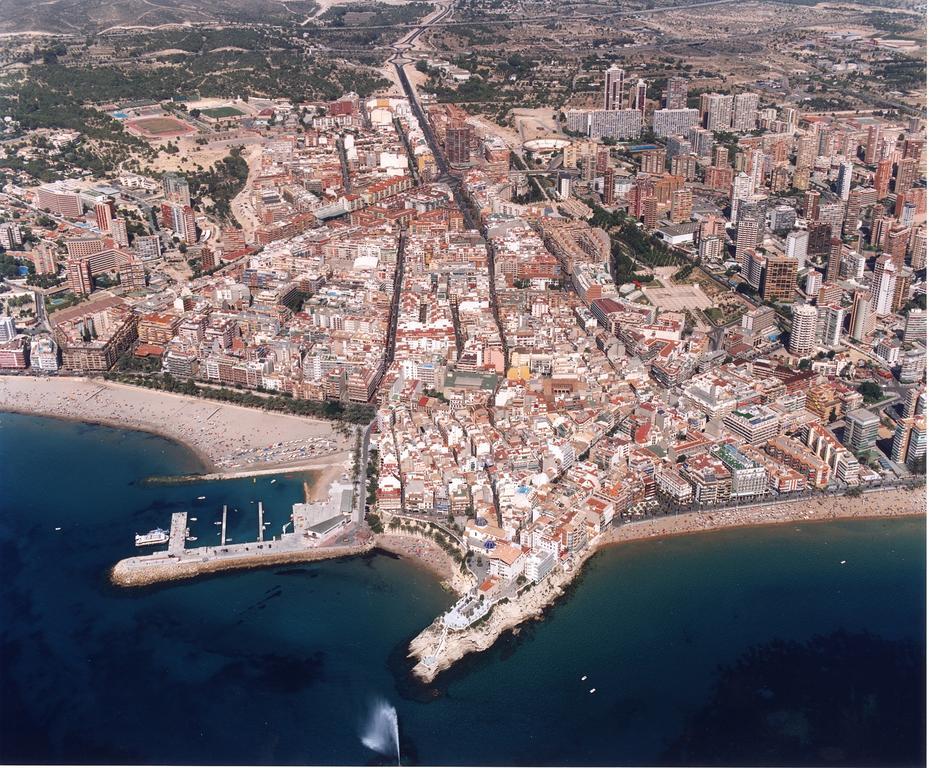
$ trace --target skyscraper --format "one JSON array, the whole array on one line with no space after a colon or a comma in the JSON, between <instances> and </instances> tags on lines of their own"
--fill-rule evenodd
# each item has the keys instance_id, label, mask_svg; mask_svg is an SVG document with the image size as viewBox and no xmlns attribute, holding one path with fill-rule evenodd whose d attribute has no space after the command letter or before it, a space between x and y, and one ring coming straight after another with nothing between
<instances>
[{"instance_id":1,"label":"skyscraper","mask_svg":"<svg viewBox=\"0 0 929 768\"><path fill-rule=\"evenodd\" d=\"M719 93L703 93L700 98L700 105L701 119L705 128L711 131L727 131L731 128L732 118L733 96Z\"/></svg>"},{"instance_id":2,"label":"skyscraper","mask_svg":"<svg viewBox=\"0 0 929 768\"><path fill-rule=\"evenodd\" d=\"M843 161L839 167L839 173L836 185L836 191L842 200L848 200L850 191L854 167L852 162L848 161Z\"/></svg>"},{"instance_id":3,"label":"skyscraper","mask_svg":"<svg viewBox=\"0 0 929 768\"><path fill-rule=\"evenodd\" d=\"M675 110L687 108L687 104L688 82L686 78L680 77L669 77L667 81L667 87L665 93L664 105L666 109Z\"/></svg>"},{"instance_id":4,"label":"skyscraper","mask_svg":"<svg viewBox=\"0 0 929 768\"><path fill-rule=\"evenodd\" d=\"M752 93L744 93L736 95L733 99L731 128L737 132L745 132L753 130L756 126L757 115L759 99L758 94Z\"/></svg>"},{"instance_id":5,"label":"skyscraper","mask_svg":"<svg viewBox=\"0 0 929 768\"><path fill-rule=\"evenodd\" d=\"M185 206L189 206L191 202L189 187L188 183L185 177L171 173L167 173L163 178L163 187L165 199L170 202L178 203Z\"/></svg>"},{"instance_id":6,"label":"skyscraper","mask_svg":"<svg viewBox=\"0 0 929 768\"><path fill-rule=\"evenodd\" d=\"M626 75L625 70L615 64L605 71L604 86L603 110L618 110L624 108L625 79Z\"/></svg>"},{"instance_id":7,"label":"skyscraper","mask_svg":"<svg viewBox=\"0 0 929 768\"><path fill-rule=\"evenodd\" d=\"M799 230L788 233L786 240L785 252L788 257L796 259L798 264L798 269L803 269L806 264L808 237L808 232L804 230Z\"/></svg>"},{"instance_id":8,"label":"skyscraper","mask_svg":"<svg viewBox=\"0 0 929 768\"><path fill-rule=\"evenodd\" d=\"M812 352L815 342L818 314L816 308L810 305L798 303L793 305L788 349L792 354L800 356L807 356Z\"/></svg>"},{"instance_id":9,"label":"skyscraper","mask_svg":"<svg viewBox=\"0 0 929 768\"><path fill-rule=\"evenodd\" d=\"M632 108L637 110L642 113L644 118L647 95L647 89L648 87L646 81L641 78L637 80L633 93L633 99Z\"/></svg>"},{"instance_id":10,"label":"skyscraper","mask_svg":"<svg viewBox=\"0 0 929 768\"><path fill-rule=\"evenodd\" d=\"M876 260L871 285L871 308L879 316L885 316L891 313L895 288L897 269L889 255L883 255Z\"/></svg>"},{"instance_id":11,"label":"skyscraper","mask_svg":"<svg viewBox=\"0 0 929 768\"><path fill-rule=\"evenodd\" d=\"M889 193L890 183L892 171L892 162L890 158L879 160L874 174L873 185L877 193L878 199L884 199Z\"/></svg>"},{"instance_id":12,"label":"skyscraper","mask_svg":"<svg viewBox=\"0 0 929 768\"><path fill-rule=\"evenodd\" d=\"M857 454L874 446L876 442L880 420L877 416L870 411L863 409L858 409L850 412L845 416L844 444Z\"/></svg>"},{"instance_id":13,"label":"skyscraper","mask_svg":"<svg viewBox=\"0 0 929 768\"><path fill-rule=\"evenodd\" d=\"M453 166L460 167L467 166L470 162L470 152L471 126L466 123L450 126L446 129L445 146L449 164Z\"/></svg>"},{"instance_id":14,"label":"skyscraper","mask_svg":"<svg viewBox=\"0 0 929 768\"><path fill-rule=\"evenodd\" d=\"M796 259L787 256L769 255L763 275L761 289L761 296L764 301L773 301L788 302L792 300L796 287L798 268L798 263Z\"/></svg>"},{"instance_id":15,"label":"skyscraper","mask_svg":"<svg viewBox=\"0 0 929 768\"><path fill-rule=\"evenodd\" d=\"M926 311L917 309L912 309L907 313L903 340L906 343L926 343L927 325L927 318Z\"/></svg>"},{"instance_id":16,"label":"skyscraper","mask_svg":"<svg viewBox=\"0 0 929 768\"><path fill-rule=\"evenodd\" d=\"M850 337L856 341L861 341L874 330L875 322L875 315L871 306L870 297L866 290L857 290L854 294L851 313L849 333Z\"/></svg>"},{"instance_id":17,"label":"skyscraper","mask_svg":"<svg viewBox=\"0 0 929 768\"><path fill-rule=\"evenodd\" d=\"M821 338L823 345L830 347L836 347L840 344L846 311L840 304L831 303L820 308L823 314L823 330Z\"/></svg>"},{"instance_id":18,"label":"skyscraper","mask_svg":"<svg viewBox=\"0 0 929 768\"><path fill-rule=\"evenodd\" d=\"M838 280L841 261L843 250L843 242L839 239L833 238L830 245L825 275L825 282L834 282Z\"/></svg>"},{"instance_id":19,"label":"skyscraper","mask_svg":"<svg viewBox=\"0 0 929 768\"><path fill-rule=\"evenodd\" d=\"M881 143L881 128L877 123L869 126L864 154L864 160L866 164L871 165L875 164L878 159L878 155Z\"/></svg>"}]
</instances>

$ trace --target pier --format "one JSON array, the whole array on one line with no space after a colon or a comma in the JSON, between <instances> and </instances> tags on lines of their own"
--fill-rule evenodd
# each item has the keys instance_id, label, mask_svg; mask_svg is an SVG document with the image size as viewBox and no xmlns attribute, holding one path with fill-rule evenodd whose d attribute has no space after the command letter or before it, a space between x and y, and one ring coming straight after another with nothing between
<instances>
[{"instance_id":1,"label":"pier","mask_svg":"<svg viewBox=\"0 0 929 768\"><path fill-rule=\"evenodd\" d=\"M187 533L187 512L178 512L172 514L168 548L168 553L175 556L179 555L184 550Z\"/></svg>"},{"instance_id":2,"label":"pier","mask_svg":"<svg viewBox=\"0 0 929 768\"><path fill-rule=\"evenodd\" d=\"M224 505L222 515L221 538L220 545L225 547L226 541L227 519L227 507L228 506Z\"/></svg>"}]
</instances>

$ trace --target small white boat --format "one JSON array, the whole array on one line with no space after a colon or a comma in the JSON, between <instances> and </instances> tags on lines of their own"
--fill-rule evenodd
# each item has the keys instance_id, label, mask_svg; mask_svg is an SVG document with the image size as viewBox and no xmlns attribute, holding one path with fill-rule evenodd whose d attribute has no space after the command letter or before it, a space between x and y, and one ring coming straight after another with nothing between
<instances>
[{"instance_id":1,"label":"small white boat","mask_svg":"<svg viewBox=\"0 0 929 768\"><path fill-rule=\"evenodd\" d=\"M847 561L846 560L842 560L841 562L840 560L840 564L845 565Z\"/></svg>"},{"instance_id":2,"label":"small white boat","mask_svg":"<svg viewBox=\"0 0 929 768\"><path fill-rule=\"evenodd\" d=\"M580 678L582 682L587 680L587 675L585 675Z\"/></svg>"},{"instance_id":3,"label":"small white boat","mask_svg":"<svg viewBox=\"0 0 929 768\"><path fill-rule=\"evenodd\" d=\"M62 530L61 527L55 527L54 531L60 531Z\"/></svg>"},{"instance_id":4,"label":"small white boat","mask_svg":"<svg viewBox=\"0 0 929 768\"><path fill-rule=\"evenodd\" d=\"M593 688L589 690L590 695L591 694L595 693L597 689L595 688Z\"/></svg>"},{"instance_id":5,"label":"small white boat","mask_svg":"<svg viewBox=\"0 0 929 768\"><path fill-rule=\"evenodd\" d=\"M145 534L135 534L135 545L139 547L162 544L168 542L169 538L168 532L163 529L157 528Z\"/></svg>"},{"instance_id":6,"label":"small white boat","mask_svg":"<svg viewBox=\"0 0 929 768\"><path fill-rule=\"evenodd\" d=\"M276 479L272 479L271 482L271 484L276 483L277 480Z\"/></svg>"},{"instance_id":7,"label":"small white boat","mask_svg":"<svg viewBox=\"0 0 929 768\"><path fill-rule=\"evenodd\" d=\"M199 496L198 495L197 500L204 500L207 498L204 496Z\"/></svg>"},{"instance_id":8,"label":"small white boat","mask_svg":"<svg viewBox=\"0 0 929 768\"><path fill-rule=\"evenodd\" d=\"M191 517L190 520L193 522L195 522L199 519L196 517Z\"/></svg>"},{"instance_id":9,"label":"small white boat","mask_svg":"<svg viewBox=\"0 0 929 768\"><path fill-rule=\"evenodd\" d=\"M197 537L195 536L187 536L186 539L188 541L197 541Z\"/></svg>"}]
</instances>

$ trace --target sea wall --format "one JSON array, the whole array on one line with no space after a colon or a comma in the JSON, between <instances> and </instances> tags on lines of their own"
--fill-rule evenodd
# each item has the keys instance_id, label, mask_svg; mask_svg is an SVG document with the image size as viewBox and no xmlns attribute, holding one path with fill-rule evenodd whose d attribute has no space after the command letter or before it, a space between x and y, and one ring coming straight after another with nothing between
<instances>
[{"instance_id":1,"label":"sea wall","mask_svg":"<svg viewBox=\"0 0 929 768\"><path fill-rule=\"evenodd\" d=\"M125 587L139 587L163 582L189 579L206 574L300 562L308 562L349 557L366 553L374 547L373 541L362 545L339 547L306 548L298 550L261 553L257 552L238 558L183 559L147 556L122 560L111 569L110 580L115 585Z\"/></svg>"}]
</instances>

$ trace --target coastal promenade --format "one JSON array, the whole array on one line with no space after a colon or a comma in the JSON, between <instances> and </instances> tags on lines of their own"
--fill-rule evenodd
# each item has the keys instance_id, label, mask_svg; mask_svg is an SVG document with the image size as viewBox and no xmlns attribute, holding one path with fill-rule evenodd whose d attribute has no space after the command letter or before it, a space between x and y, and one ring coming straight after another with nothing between
<instances>
[{"instance_id":1,"label":"coastal promenade","mask_svg":"<svg viewBox=\"0 0 929 768\"><path fill-rule=\"evenodd\" d=\"M409 646L409 658L414 659L413 674L425 683L431 682L440 673L468 654L488 650L504 632L516 630L524 621L542 618L546 609L562 596L588 559L605 548L630 541L701 533L733 528L791 523L906 516L924 516L926 512L925 487L918 487L912 490L895 490L867 493L860 496L828 496L740 508L721 509L665 516L626 523L605 531L567 568L556 568L547 578L527 589L515 600L496 604L486 618L464 630L450 632L441 616L413 639Z\"/></svg>"},{"instance_id":2,"label":"coastal promenade","mask_svg":"<svg viewBox=\"0 0 929 768\"><path fill-rule=\"evenodd\" d=\"M0 376L0 410L96 423L154 433L186 445L199 456L203 472L224 478L249 476L271 470L299 470L329 467L348 461L351 455L351 440L336 430L331 422L277 413L93 379L62 377Z\"/></svg>"}]
</instances>

